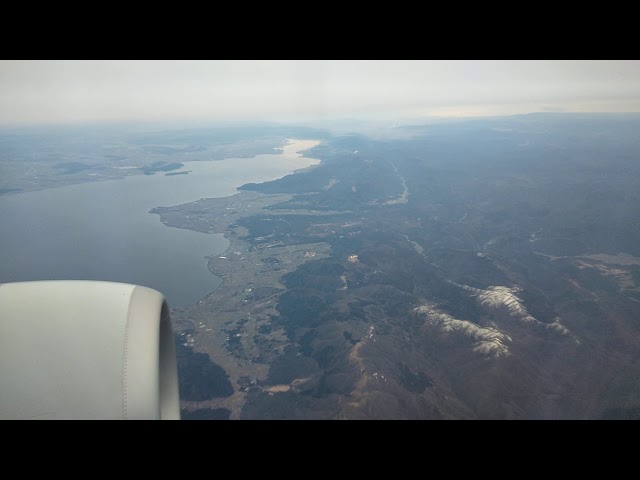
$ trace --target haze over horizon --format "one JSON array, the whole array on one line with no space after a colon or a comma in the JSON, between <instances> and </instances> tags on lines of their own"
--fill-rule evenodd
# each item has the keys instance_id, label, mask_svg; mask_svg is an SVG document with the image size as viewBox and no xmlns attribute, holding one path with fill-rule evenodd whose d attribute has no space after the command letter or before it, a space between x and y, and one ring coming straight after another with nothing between
<instances>
[{"instance_id":1,"label":"haze over horizon","mask_svg":"<svg viewBox=\"0 0 640 480\"><path fill-rule=\"evenodd\" d=\"M464 117L542 112L640 112L640 61L630 61L339 61L6 61L0 61L0 125L58 124L91 121L216 121L220 120L279 121L310 121L344 117L363 119L395 118Z\"/></svg>"}]
</instances>

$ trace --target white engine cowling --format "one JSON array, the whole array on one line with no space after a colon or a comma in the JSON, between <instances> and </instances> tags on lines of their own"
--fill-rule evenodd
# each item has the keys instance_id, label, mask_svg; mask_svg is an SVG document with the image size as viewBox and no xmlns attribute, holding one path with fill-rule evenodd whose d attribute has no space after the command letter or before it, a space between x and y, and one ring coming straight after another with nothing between
<instances>
[{"instance_id":1,"label":"white engine cowling","mask_svg":"<svg viewBox=\"0 0 640 480\"><path fill-rule=\"evenodd\" d=\"M91 281L36 281L0 284L0 419L180 419L177 370L169 309L162 294L149 288L129 284Z\"/></svg>"}]
</instances>

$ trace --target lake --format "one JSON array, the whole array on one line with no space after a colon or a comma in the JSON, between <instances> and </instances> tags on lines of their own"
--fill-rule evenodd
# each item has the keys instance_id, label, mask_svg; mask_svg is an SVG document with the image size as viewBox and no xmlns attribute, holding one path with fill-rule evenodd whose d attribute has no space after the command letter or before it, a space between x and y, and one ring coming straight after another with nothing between
<instances>
[{"instance_id":1,"label":"lake","mask_svg":"<svg viewBox=\"0 0 640 480\"><path fill-rule=\"evenodd\" d=\"M178 205L204 198L213 198L233 195L242 184L259 183L280 178L295 170L318 164L318 160L302 157L299 152L320 143L312 140L291 140L279 153L259 155L252 158L230 158L225 160L188 162L178 171L190 171L185 175L132 175L123 179L80 184L45 190L0 196L0 282L58 279L79 279L117 281L147 286L162 291L171 306L180 306L194 303L215 289L221 280L208 271L206 257L222 253L228 246L228 241L220 234L206 234L162 225L158 215L148 213L153 207Z\"/></svg>"}]
</instances>

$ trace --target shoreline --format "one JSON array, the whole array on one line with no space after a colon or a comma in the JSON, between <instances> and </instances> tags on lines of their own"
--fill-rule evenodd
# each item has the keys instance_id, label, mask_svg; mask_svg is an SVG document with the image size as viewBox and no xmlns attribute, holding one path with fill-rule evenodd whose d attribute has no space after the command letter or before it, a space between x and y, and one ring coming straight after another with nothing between
<instances>
[{"instance_id":1,"label":"shoreline","mask_svg":"<svg viewBox=\"0 0 640 480\"><path fill-rule=\"evenodd\" d=\"M124 180L130 177L134 177L147 175L143 170L144 166L113 166L112 169L123 173L110 176L102 176L94 174L89 174L85 178L69 179L67 181L61 176L59 185L37 185L32 188L14 188L12 187L0 188L0 202L4 198L8 198L17 195L63 188L86 184L103 182ZM264 155L280 155L287 152L285 150L287 144L277 147L274 151L235 156L228 156L220 158L184 158L177 160L185 164L191 163L214 162L224 161L234 159L253 159L256 157ZM321 140L291 139L285 139L285 141L300 142L314 141L318 143L309 147L305 147L295 152L297 154L301 151L311 148L321 143ZM305 158L313 158L303 155L298 155L298 157ZM288 174L297 172L295 170ZM177 174L179 177L183 174ZM155 172L158 174L163 172ZM312 166L302 168L308 168ZM171 176L177 176L173 174Z\"/></svg>"},{"instance_id":2,"label":"shoreline","mask_svg":"<svg viewBox=\"0 0 640 480\"><path fill-rule=\"evenodd\" d=\"M239 219L245 217L256 214L273 205L291 200L294 195L274 194L268 194L240 189L247 183L235 187L235 193L220 197L208 197L186 203L165 207L161 206L153 207L148 213L157 214L161 223L166 227L177 228L206 234L221 235L228 243L227 247L219 253L214 253L203 258L207 260L207 267L211 274L221 279L221 283L192 305L197 304L222 286L224 278L212 271L210 261L215 258L226 253L232 248L235 238L229 227ZM217 222L215 226L211 224L207 227L180 224L178 217L172 221L167 219L167 213L181 211L188 206L205 206L216 210L215 206L207 205L213 202L219 201L226 206L219 206L218 210L233 208L226 205L225 199L235 199L230 202L236 210L240 210L240 213L233 216L234 220L230 221ZM279 155L295 155L297 159L307 159L317 161L314 164L292 170L277 178L266 180L256 184L261 184L278 180L287 176L315 168L322 164L322 160L307 156L303 153L321 144L322 140L302 139L294 139L286 138ZM287 152L287 148L293 147L301 143L291 152ZM259 206L253 208L249 202L257 202ZM227 213L222 213L221 218L227 217Z\"/></svg>"}]
</instances>

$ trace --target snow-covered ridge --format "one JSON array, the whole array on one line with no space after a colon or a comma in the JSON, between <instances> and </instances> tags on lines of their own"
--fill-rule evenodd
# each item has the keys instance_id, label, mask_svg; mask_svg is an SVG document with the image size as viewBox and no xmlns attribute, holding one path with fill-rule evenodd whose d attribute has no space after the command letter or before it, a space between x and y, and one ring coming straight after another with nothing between
<instances>
[{"instance_id":1,"label":"snow-covered ridge","mask_svg":"<svg viewBox=\"0 0 640 480\"><path fill-rule=\"evenodd\" d=\"M472 338L475 342L473 350L488 356L498 357L508 355L509 353L506 343L511 342L511 338L507 335L501 332L494 326L481 327L469 321L457 319L440 310L434 304L427 303L415 308L414 312L424 316L428 324L439 327L442 332L454 332Z\"/></svg>"},{"instance_id":2,"label":"snow-covered ridge","mask_svg":"<svg viewBox=\"0 0 640 480\"><path fill-rule=\"evenodd\" d=\"M539 321L530 315L522 303L522 300L516 295L519 290L517 287L511 288L504 286L492 286L485 290L480 290L476 289L475 295L479 303L484 307L491 309L495 309L502 308L506 309L511 316L526 322L537 322Z\"/></svg>"},{"instance_id":3,"label":"snow-covered ridge","mask_svg":"<svg viewBox=\"0 0 640 480\"><path fill-rule=\"evenodd\" d=\"M530 323L538 325L562 335L572 336L577 343L580 343L560 321L559 317L554 318L553 323L545 324L529 314L521 299L517 294L522 290L519 287L491 286L487 289L479 289L464 285L458 285L458 286L471 293L476 299L479 304L488 310L504 310L513 318L526 323Z\"/></svg>"}]
</instances>

